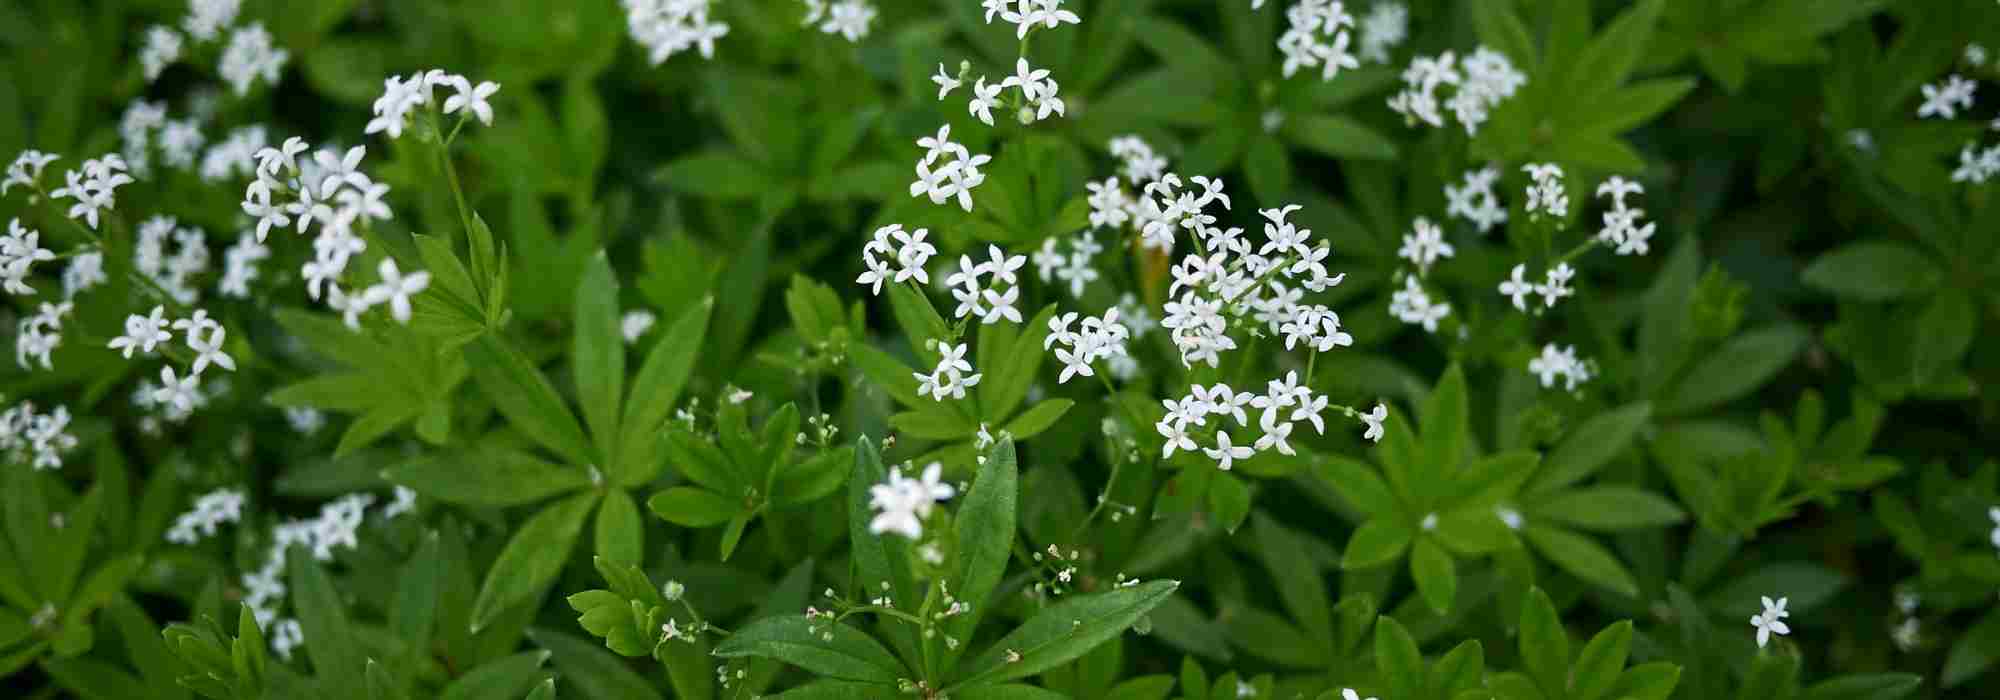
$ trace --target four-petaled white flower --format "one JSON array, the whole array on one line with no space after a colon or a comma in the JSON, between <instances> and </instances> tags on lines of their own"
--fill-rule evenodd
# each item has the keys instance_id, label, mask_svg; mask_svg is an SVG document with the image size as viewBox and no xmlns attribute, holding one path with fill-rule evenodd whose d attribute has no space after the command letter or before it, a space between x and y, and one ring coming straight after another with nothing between
<instances>
[{"instance_id":1,"label":"four-petaled white flower","mask_svg":"<svg viewBox=\"0 0 2000 700\"><path fill-rule=\"evenodd\" d=\"M426 270L405 274L399 271L393 259L385 257L378 266L379 282L363 291L361 296L367 306L374 306L387 302L390 306L392 317L399 323L407 324L411 318L412 310L410 297L426 289L430 280L430 275Z\"/></svg>"},{"instance_id":2,"label":"four-petaled white flower","mask_svg":"<svg viewBox=\"0 0 2000 700\"><path fill-rule=\"evenodd\" d=\"M464 76L455 75L451 77L450 84L458 93L449 97L443 103L443 114L452 114L462 110L468 110L484 125L491 126L493 118L493 110L487 99L500 89L500 84L488 81L482 81L475 86Z\"/></svg>"},{"instance_id":3,"label":"four-petaled white flower","mask_svg":"<svg viewBox=\"0 0 2000 700\"><path fill-rule=\"evenodd\" d=\"M1768 597L1762 597L1763 612L1751 617L1750 622L1757 630L1756 640L1760 649L1767 645L1771 634L1786 635L1791 631L1782 620L1790 615L1785 609L1788 599L1782 596L1775 601Z\"/></svg>"}]
</instances>

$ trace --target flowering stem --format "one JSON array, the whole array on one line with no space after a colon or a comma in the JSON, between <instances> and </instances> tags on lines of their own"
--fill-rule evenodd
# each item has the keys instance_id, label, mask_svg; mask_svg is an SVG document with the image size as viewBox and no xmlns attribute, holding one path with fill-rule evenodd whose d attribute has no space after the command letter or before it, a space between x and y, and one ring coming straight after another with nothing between
<instances>
[{"instance_id":1,"label":"flowering stem","mask_svg":"<svg viewBox=\"0 0 2000 700\"><path fill-rule=\"evenodd\" d=\"M1567 263L1601 244L1601 240L1594 236L1587 239L1582 243L1573 248L1555 261L1555 264Z\"/></svg>"},{"instance_id":2,"label":"flowering stem","mask_svg":"<svg viewBox=\"0 0 2000 700\"><path fill-rule=\"evenodd\" d=\"M437 138L439 159L455 201L463 229L469 246L472 234L471 216L450 155L450 144L465 120L461 117L458 127L454 128L449 136L444 134L438 121L436 112L432 112L430 123Z\"/></svg>"}]
</instances>

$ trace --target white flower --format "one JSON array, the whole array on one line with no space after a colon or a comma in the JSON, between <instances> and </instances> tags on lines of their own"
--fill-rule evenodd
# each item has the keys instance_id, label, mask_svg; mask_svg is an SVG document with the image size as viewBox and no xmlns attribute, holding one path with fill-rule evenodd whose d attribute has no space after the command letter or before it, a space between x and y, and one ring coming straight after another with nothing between
<instances>
[{"instance_id":1,"label":"white flower","mask_svg":"<svg viewBox=\"0 0 2000 700\"><path fill-rule=\"evenodd\" d=\"M862 0L837 0L829 6L825 6L825 21L820 24L819 28L822 33L839 35L851 42L857 42L869 33L869 26L878 13L873 6ZM810 24L818 20L822 12L822 6L819 0L807 0L809 11L806 24Z\"/></svg>"},{"instance_id":2,"label":"white flower","mask_svg":"<svg viewBox=\"0 0 2000 700\"><path fill-rule=\"evenodd\" d=\"M1561 299L1574 294L1574 290L1566 285L1573 278L1575 271L1566 263L1560 263L1546 272L1546 282L1536 286L1536 290L1544 299L1544 306L1552 307Z\"/></svg>"},{"instance_id":3,"label":"white flower","mask_svg":"<svg viewBox=\"0 0 2000 700\"><path fill-rule=\"evenodd\" d=\"M1526 191L1529 200L1525 208L1530 215L1544 214L1559 219L1567 217L1569 201L1564 189L1562 179L1564 174L1559 165L1543 163L1526 165L1521 168L1531 176L1532 184Z\"/></svg>"},{"instance_id":4,"label":"white flower","mask_svg":"<svg viewBox=\"0 0 2000 700\"><path fill-rule=\"evenodd\" d=\"M78 201L65 213L70 219L83 219L92 230L97 228L101 212L115 207L115 188L135 181L127 172L128 166L124 158L114 153L83 162L81 172L73 170L65 173L65 186L49 193L52 198L71 198Z\"/></svg>"},{"instance_id":5,"label":"white flower","mask_svg":"<svg viewBox=\"0 0 2000 700\"><path fill-rule=\"evenodd\" d=\"M167 329L168 323L164 316L164 306L155 306L148 317L134 314L128 316L125 322L125 334L109 340L108 348L120 351L125 359L130 359L135 350L150 355L159 343L170 342L172 335Z\"/></svg>"},{"instance_id":6,"label":"white flower","mask_svg":"<svg viewBox=\"0 0 2000 700\"><path fill-rule=\"evenodd\" d=\"M304 643L302 627L298 620L291 618L287 618L276 621L270 632L272 650L285 660L290 660L293 650Z\"/></svg>"},{"instance_id":7,"label":"white flower","mask_svg":"<svg viewBox=\"0 0 2000 700\"><path fill-rule=\"evenodd\" d=\"M1439 322L1450 315L1450 304L1442 302L1435 303L1414 276L1406 276L1404 289L1393 293L1389 313L1405 323L1421 325L1427 332L1435 332Z\"/></svg>"},{"instance_id":8,"label":"white flower","mask_svg":"<svg viewBox=\"0 0 2000 700\"><path fill-rule=\"evenodd\" d=\"M382 511L383 518L393 519L405 513L413 511L415 507L417 494L414 490L396 484L393 491L393 499L391 503L385 505Z\"/></svg>"},{"instance_id":9,"label":"white flower","mask_svg":"<svg viewBox=\"0 0 2000 700\"><path fill-rule=\"evenodd\" d=\"M1427 274L1429 268L1437 259L1453 257L1456 249L1448 243L1444 242L1442 230L1427 218L1418 216L1413 225L1413 233L1404 235L1398 255L1418 266L1421 273Z\"/></svg>"},{"instance_id":10,"label":"white flower","mask_svg":"<svg viewBox=\"0 0 2000 700\"><path fill-rule=\"evenodd\" d=\"M1323 67L1322 80L1332 80L1342 68L1358 68L1359 61L1348 49L1351 42L1350 30L1356 24L1353 16L1347 12L1343 2L1336 0L1302 0L1286 10L1287 30L1278 38L1276 46L1285 59L1280 69L1283 76L1289 78L1302 68Z\"/></svg>"},{"instance_id":11,"label":"white flower","mask_svg":"<svg viewBox=\"0 0 2000 700\"><path fill-rule=\"evenodd\" d=\"M1387 410L1385 405L1378 402L1371 412L1357 416L1366 426L1363 438L1372 441L1379 442L1385 431L1384 426L1387 416Z\"/></svg>"},{"instance_id":12,"label":"white flower","mask_svg":"<svg viewBox=\"0 0 2000 700\"><path fill-rule=\"evenodd\" d=\"M1916 113L1919 118L1937 117L1947 119L1955 118L1959 109L1972 109L1976 83L1954 74L1948 76L1943 84L1927 84L1920 87L1924 100Z\"/></svg>"},{"instance_id":13,"label":"white flower","mask_svg":"<svg viewBox=\"0 0 2000 700\"><path fill-rule=\"evenodd\" d=\"M1499 204L1494 188L1499 176L1499 171L1491 166L1464 173L1462 186L1445 185L1445 194L1448 202L1447 216L1462 218L1474 223L1482 234L1507 221L1508 215L1506 209Z\"/></svg>"},{"instance_id":14,"label":"white flower","mask_svg":"<svg viewBox=\"0 0 2000 700\"><path fill-rule=\"evenodd\" d=\"M984 375L972 372L973 366L964 359L969 344L953 345L939 342L937 348L941 358L938 364L930 374L913 373L920 383L918 394L928 394L936 401L965 398L966 389L977 385Z\"/></svg>"},{"instance_id":15,"label":"white flower","mask_svg":"<svg viewBox=\"0 0 2000 700\"><path fill-rule=\"evenodd\" d=\"M190 330L185 334L186 344L198 354L191 367L191 376L199 376L209 364L213 364L233 372L236 368L232 357L222 351L223 342L226 334L223 328L218 325L209 330L209 335L204 338L199 330Z\"/></svg>"},{"instance_id":16,"label":"white flower","mask_svg":"<svg viewBox=\"0 0 2000 700\"><path fill-rule=\"evenodd\" d=\"M622 336L626 344L634 343L649 330L656 323L656 317L652 312L645 310L633 310L627 312L622 316L620 324Z\"/></svg>"},{"instance_id":17,"label":"white flower","mask_svg":"<svg viewBox=\"0 0 2000 700\"><path fill-rule=\"evenodd\" d=\"M404 275L398 270L393 258L385 257L378 266L379 283L364 290L362 296L368 306L373 306L386 302L390 305L392 317L399 323L408 324L412 313L410 297L426 289L430 280L430 274L423 270Z\"/></svg>"},{"instance_id":18,"label":"white flower","mask_svg":"<svg viewBox=\"0 0 2000 700\"><path fill-rule=\"evenodd\" d=\"M1555 378L1562 377L1565 381L1565 390L1574 390L1578 384L1586 382L1592 377L1587 365L1576 357L1574 346L1560 347L1554 344L1546 344L1539 357L1530 360L1528 368L1529 372L1538 376L1543 387L1548 388L1553 386Z\"/></svg>"},{"instance_id":19,"label":"white flower","mask_svg":"<svg viewBox=\"0 0 2000 700\"><path fill-rule=\"evenodd\" d=\"M625 24L633 39L646 48L649 59L657 66L676 54L691 48L698 49L703 59L715 56L715 41L729 34L729 25L709 20L709 0L619 0L625 7Z\"/></svg>"},{"instance_id":20,"label":"white flower","mask_svg":"<svg viewBox=\"0 0 2000 700\"><path fill-rule=\"evenodd\" d=\"M188 16L183 20L183 27L196 42L204 42L218 38L221 30L230 26L235 22L240 8L241 0L190 0Z\"/></svg>"},{"instance_id":21,"label":"white flower","mask_svg":"<svg viewBox=\"0 0 2000 700\"><path fill-rule=\"evenodd\" d=\"M1406 6L1398 2L1380 2L1373 5L1360 22L1361 36L1361 58L1374 63L1386 63L1389 59L1389 51L1403 43L1408 38L1408 11Z\"/></svg>"},{"instance_id":22,"label":"white flower","mask_svg":"<svg viewBox=\"0 0 2000 700\"><path fill-rule=\"evenodd\" d=\"M1342 693L1343 700L1363 700L1357 692L1350 688L1343 688ZM1378 700L1372 697L1365 700Z\"/></svg>"},{"instance_id":23,"label":"white flower","mask_svg":"<svg viewBox=\"0 0 2000 700\"><path fill-rule=\"evenodd\" d=\"M891 470L887 481L870 487L870 507L879 512L871 519L870 530L873 534L892 532L911 539L919 539L922 534L922 519L929 515L934 505L955 495L954 487L940 481L942 465L934 462L926 467L920 480L903 477L900 466Z\"/></svg>"},{"instance_id":24,"label":"white flower","mask_svg":"<svg viewBox=\"0 0 2000 700\"><path fill-rule=\"evenodd\" d=\"M937 74L931 77L932 82L936 83L939 87L937 99L942 100L951 92L962 85L962 80L946 73L944 65L939 62Z\"/></svg>"},{"instance_id":25,"label":"white flower","mask_svg":"<svg viewBox=\"0 0 2000 700\"><path fill-rule=\"evenodd\" d=\"M154 391L152 398L156 403L169 406L175 410L184 413L192 410L198 398L199 376L193 373L178 379L172 366L162 367L160 375L162 386Z\"/></svg>"},{"instance_id":26,"label":"white flower","mask_svg":"<svg viewBox=\"0 0 2000 700\"><path fill-rule=\"evenodd\" d=\"M1757 641L1760 648L1766 646L1772 634L1787 635L1790 631L1788 626L1782 620L1790 615L1785 609L1787 598L1781 597L1774 602L1768 597L1763 597L1761 601L1763 606L1763 612L1752 616L1750 622L1757 630Z\"/></svg>"},{"instance_id":27,"label":"white flower","mask_svg":"<svg viewBox=\"0 0 2000 700\"><path fill-rule=\"evenodd\" d=\"M983 75L976 80L973 90L974 96L969 102L969 112L991 127L994 123L990 110L999 105L999 96L1004 88L1002 85L988 85Z\"/></svg>"},{"instance_id":28,"label":"white flower","mask_svg":"<svg viewBox=\"0 0 2000 700\"><path fill-rule=\"evenodd\" d=\"M197 498L193 509L179 516L165 535L167 541L180 544L192 544L214 534L220 525L240 521L246 497L242 490L222 488L212 491Z\"/></svg>"},{"instance_id":29,"label":"white flower","mask_svg":"<svg viewBox=\"0 0 2000 700\"><path fill-rule=\"evenodd\" d=\"M154 82L164 70L180 58L183 44L181 35L169 27L157 25L148 29L145 35L145 43L140 52L139 58L144 76L148 83Z\"/></svg>"},{"instance_id":30,"label":"white flower","mask_svg":"<svg viewBox=\"0 0 2000 700\"><path fill-rule=\"evenodd\" d=\"M1254 455L1255 451L1251 446L1232 446L1228 433L1224 431L1218 431L1216 448L1204 448L1204 454L1217 461L1217 466L1220 470L1227 471L1231 470L1234 461L1240 459L1246 459Z\"/></svg>"},{"instance_id":31,"label":"white flower","mask_svg":"<svg viewBox=\"0 0 2000 700\"><path fill-rule=\"evenodd\" d=\"M1536 286L1525 279L1525 264L1516 264L1511 271L1511 279L1502 282L1499 286L1499 291L1502 295L1510 297L1512 303L1518 310L1527 311L1525 299L1536 292Z\"/></svg>"},{"instance_id":32,"label":"white flower","mask_svg":"<svg viewBox=\"0 0 2000 700\"><path fill-rule=\"evenodd\" d=\"M294 407L283 410L287 422L293 430L303 435L310 435L325 425L324 415L316 409L308 407Z\"/></svg>"},{"instance_id":33,"label":"white flower","mask_svg":"<svg viewBox=\"0 0 2000 700\"><path fill-rule=\"evenodd\" d=\"M463 76L453 75L448 84L458 93L447 98L443 105L443 114L453 114L462 109L467 110L486 126L492 126L493 110L487 99L500 89L500 84L488 81L479 83L475 86Z\"/></svg>"},{"instance_id":34,"label":"white flower","mask_svg":"<svg viewBox=\"0 0 2000 700\"><path fill-rule=\"evenodd\" d=\"M42 173L48 164L59 158L57 155L30 149L22 152L10 163L5 172L5 179L0 181L0 196L4 196L13 186L20 185L35 188Z\"/></svg>"}]
</instances>

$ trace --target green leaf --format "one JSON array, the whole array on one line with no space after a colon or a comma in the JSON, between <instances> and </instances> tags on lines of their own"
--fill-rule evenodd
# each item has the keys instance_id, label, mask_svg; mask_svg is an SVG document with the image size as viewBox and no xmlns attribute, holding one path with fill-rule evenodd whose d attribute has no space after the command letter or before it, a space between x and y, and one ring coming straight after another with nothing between
<instances>
[{"instance_id":1,"label":"green leaf","mask_svg":"<svg viewBox=\"0 0 2000 700\"><path fill-rule=\"evenodd\" d=\"M1704 606L1722 615L1746 618L1762 611L1760 598L1780 590L1788 599L1788 609L1796 614L1809 615L1832 599L1850 584L1849 577L1838 570L1810 561L1778 561L1761 566L1710 590L1704 598Z\"/></svg>"},{"instance_id":2,"label":"green leaf","mask_svg":"<svg viewBox=\"0 0 2000 700\"><path fill-rule=\"evenodd\" d=\"M1572 64L1570 80L1565 93L1566 97L1587 104L1624 83L1638 64L1648 46L1663 7L1663 0L1642 0L1623 11L1585 47L1580 57Z\"/></svg>"},{"instance_id":3,"label":"green leaf","mask_svg":"<svg viewBox=\"0 0 2000 700\"><path fill-rule=\"evenodd\" d=\"M898 435L921 440L947 441L968 439L977 432L978 426L969 422L963 414L942 404L938 404L922 409L897 413L889 416L889 425Z\"/></svg>"},{"instance_id":4,"label":"green leaf","mask_svg":"<svg viewBox=\"0 0 2000 700\"><path fill-rule=\"evenodd\" d=\"M1526 26L1512 9L1513 2L1507 0L1497 0L1490 2L1477 2L1470 5L1473 11L1473 23L1480 42L1506 55L1514 65L1529 68L1538 65L1539 59L1532 40Z\"/></svg>"},{"instance_id":5,"label":"green leaf","mask_svg":"<svg viewBox=\"0 0 2000 700\"><path fill-rule=\"evenodd\" d=\"M398 638L410 644L410 655L426 659L438 615L439 595L444 566L440 553L440 538L436 530L427 530L421 535L417 547L398 576L396 591L389 613L388 630Z\"/></svg>"},{"instance_id":6,"label":"green leaf","mask_svg":"<svg viewBox=\"0 0 2000 700\"><path fill-rule=\"evenodd\" d=\"M511 426L543 446L579 465L591 464L591 451L582 429L549 382L529 360L503 338L488 333L465 347L467 364L476 382Z\"/></svg>"},{"instance_id":7,"label":"green leaf","mask_svg":"<svg viewBox=\"0 0 2000 700\"><path fill-rule=\"evenodd\" d=\"M1600 700L1611 689L1623 671L1633 636L1633 624L1629 621L1620 621L1607 627L1586 644L1580 653L1572 670L1572 677L1568 696L1569 700Z\"/></svg>"},{"instance_id":8,"label":"green leaf","mask_svg":"<svg viewBox=\"0 0 2000 700\"><path fill-rule=\"evenodd\" d=\"M1899 700L1912 692L1921 685L1923 679L1920 675L1905 673L1871 673L1846 675L1820 682L1804 690L1800 696L1800 700Z\"/></svg>"},{"instance_id":9,"label":"green leaf","mask_svg":"<svg viewBox=\"0 0 2000 700\"><path fill-rule=\"evenodd\" d=\"M1419 418L1421 441L1421 456L1416 476L1422 492L1436 493L1438 488L1455 477L1460 463L1467 453L1470 442L1470 414L1466 383L1462 368L1455 362L1445 373L1422 406Z\"/></svg>"},{"instance_id":10,"label":"green leaf","mask_svg":"<svg viewBox=\"0 0 2000 700\"><path fill-rule=\"evenodd\" d=\"M444 689L441 700L480 700L490 698L511 698L527 692L543 678L542 666L551 655L547 650L518 653L482 664L461 676Z\"/></svg>"},{"instance_id":11,"label":"green leaf","mask_svg":"<svg viewBox=\"0 0 2000 700\"><path fill-rule=\"evenodd\" d=\"M1520 656L1526 671L1540 688L1545 698L1564 698L1568 690L1570 642L1552 601L1540 588L1533 588L1530 592L1522 608L1518 631Z\"/></svg>"},{"instance_id":12,"label":"green leaf","mask_svg":"<svg viewBox=\"0 0 2000 700\"><path fill-rule=\"evenodd\" d=\"M600 250L587 265L575 293L571 351L572 372L580 406L599 456L596 464L606 464L617 455L615 446L625 371L623 337L621 331L617 279L604 252Z\"/></svg>"},{"instance_id":13,"label":"green leaf","mask_svg":"<svg viewBox=\"0 0 2000 700\"><path fill-rule=\"evenodd\" d=\"M582 471L548 462L524 453L499 450L484 450L416 459L389 467L382 475L385 480L412 489L425 496L449 503L485 507L505 507L537 502L554 495L590 487L590 477Z\"/></svg>"},{"instance_id":14,"label":"green leaf","mask_svg":"<svg viewBox=\"0 0 2000 700\"><path fill-rule=\"evenodd\" d=\"M1074 400L1057 398L1041 401L1020 414L1006 424L1004 430L1015 439L1024 440L1040 434L1052 426L1074 406Z\"/></svg>"},{"instance_id":15,"label":"green leaf","mask_svg":"<svg viewBox=\"0 0 2000 700\"><path fill-rule=\"evenodd\" d=\"M1254 515L1253 533L1261 561L1291 618L1308 632L1324 653L1332 651L1333 639L1332 620L1322 580L1317 567L1300 565L1310 559L1306 544L1301 541L1302 535L1289 530L1261 512Z\"/></svg>"},{"instance_id":16,"label":"green leaf","mask_svg":"<svg viewBox=\"0 0 2000 700\"><path fill-rule=\"evenodd\" d=\"M1572 428L1567 437L1551 451L1527 492L1532 494L1560 489L1589 477L1629 447L1651 417L1651 403L1640 401L1597 415Z\"/></svg>"},{"instance_id":17,"label":"green leaf","mask_svg":"<svg viewBox=\"0 0 2000 700\"><path fill-rule=\"evenodd\" d=\"M908 284L888 284L888 296L893 314L912 347L919 357L935 360L938 354L927 347L927 341L952 341L949 324L941 317L927 296L912 282Z\"/></svg>"},{"instance_id":18,"label":"green leaf","mask_svg":"<svg viewBox=\"0 0 2000 700\"><path fill-rule=\"evenodd\" d=\"M771 696L772 700L874 700L885 697L890 697L897 693L895 686L886 684L835 680L820 680Z\"/></svg>"},{"instance_id":19,"label":"green leaf","mask_svg":"<svg viewBox=\"0 0 2000 700\"><path fill-rule=\"evenodd\" d=\"M537 628L528 632L531 641L549 651L556 667L568 683L575 685L583 697L595 700L642 700L663 698L661 693L649 682L635 673L620 659L607 653L597 645L577 637L552 630Z\"/></svg>"},{"instance_id":20,"label":"green leaf","mask_svg":"<svg viewBox=\"0 0 2000 700\"><path fill-rule=\"evenodd\" d=\"M1623 673L1605 697L1610 698L1637 700L1666 700L1673 692L1681 675L1681 668L1666 662L1656 662L1633 667Z\"/></svg>"},{"instance_id":21,"label":"green leaf","mask_svg":"<svg viewBox=\"0 0 2000 700\"><path fill-rule=\"evenodd\" d=\"M807 618L800 614L792 613L760 619L736 631L716 647L713 654L722 658L758 657L771 659L794 665L821 676L878 683L891 683L911 675L893 655L867 634L845 624Z\"/></svg>"},{"instance_id":22,"label":"green leaf","mask_svg":"<svg viewBox=\"0 0 2000 700\"><path fill-rule=\"evenodd\" d=\"M1019 480L1015 443L1012 437L1003 435L989 448L972 485L955 517L955 545L954 596L973 605L972 609L956 616L945 625L946 634L961 639L970 639L986 608L992 605L991 595L1005 572L1015 540L1018 514ZM948 674L959 656L959 649L946 651L943 671Z\"/></svg>"},{"instance_id":23,"label":"green leaf","mask_svg":"<svg viewBox=\"0 0 2000 700\"><path fill-rule=\"evenodd\" d=\"M1761 386L1790 364L1808 340L1806 332L1793 325L1775 325L1739 335L1703 359L1661 397L1658 408L1664 416L1681 416L1696 413L1747 395Z\"/></svg>"},{"instance_id":24,"label":"green leaf","mask_svg":"<svg viewBox=\"0 0 2000 700\"><path fill-rule=\"evenodd\" d=\"M87 700L119 700L154 697L147 687L129 673L115 666L89 658L73 658L61 660L48 659L43 662L40 667L58 682L60 686Z\"/></svg>"},{"instance_id":25,"label":"green leaf","mask_svg":"<svg viewBox=\"0 0 2000 700\"><path fill-rule=\"evenodd\" d=\"M1333 158L1349 158L1371 160L1388 160L1396 158L1398 150L1394 142L1382 134L1355 120L1341 116L1307 114L1288 116L1281 128L1287 139L1302 148Z\"/></svg>"},{"instance_id":26,"label":"green leaf","mask_svg":"<svg viewBox=\"0 0 2000 700\"><path fill-rule=\"evenodd\" d=\"M1485 684L1486 679L1483 646L1479 640L1471 639L1458 644L1432 667L1430 687L1438 693L1437 697L1444 698L1459 697L1459 693L1480 688Z\"/></svg>"},{"instance_id":27,"label":"green leaf","mask_svg":"<svg viewBox=\"0 0 2000 700\"><path fill-rule=\"evenodd\" d=\"M586 491L548 505L518 528L489 569L474 603L470 623L475 634L508 609L527 602L543 593L560 572L582 530L584 521L597 501L597 493Z\"/></svg>"},{"instance_id":28,"label":"green leaf","mask_svg":"<svg viewBox=\"0 0 2000 700\"><path fill-rule=\"evenodd\" d=\"M644 548L643 535L643 525L636 505L631 497L623 489L607 489L602 505L598 511L595 527L596 550L598 555L614 562L636 565L641 562Z\"/></svg>"},{"instance_id":29,"label":"green leaf","mask_svg":"<svg viewBox=\"0 0 2000 700\"><path fill-rule=\"evenodd\" d=\"M650 465L639 463L643 455L652 454L651 447L671 413L694 367L698 353L703 346L714 304L714 297L707 297L684 313L659 334L632 384L620 430L619 444L621 453L613 472L614 481L623 486L636 485L635 481L650 477Z\"/></svg>"},{"instance_id":30,"label":"green leaf","mask_svg":"<svg viewBox=\"0 0 2000 700\"><path fill-rule=\"evenodd\" d=\"M1524 530L1526 537L1536 550L1563 570L1587 582L1627 596L1637 596L1639 591L1636 581L1615 556L1594 541L1559 528L1530 523Z\"/></svg>"},{"instance_id":31,"label":"green leaf","mask_svg":"<svg viewBox=\"0 0 2000 700\"><path fill-rule=\"evenodd\" d=\"M1533 515L1590 530L1606 531L1658 527L1675 524L1685 520L1685 513L1672 501L1649 492L1626 486L1602 485L1559 492L1530 507Z\"/></svg>"},{"instance_id":32,"label":"green leaf","mask_svg":"<svg viewBox=\"0 0 2000 700\"><path fill-rule=\"evenodd\" d=\"M1415 534L1407 527L1383 516L1366 521L1350 538L1341 563L1342 568L1350 570L1366 569L1389 563L1401 555Z\"/></svg>"},{"instance_id":33,"label":"green leaf","mask_svg":"<svg viewBox=\"0 0 2000 700\"><path fill-rule=\"evenodd\" d=\"M665 520L685 527L702 528L712 527L726 522L743 509L739 504L705 489L690 487L673 487L654 494L648 501L648 509Z\"/></svg>"},{"instance_id":34,"label":"green leaf","mask_svg":"<svg viewBox=\"0 0 2000 700\"><path fill-rule=\"evenodd\" d=\"M1208 512L1225 532L1234 533L1246 519L1251 509L1251 495L1248 485L1241 479L1227 472L1217 471L1208 478Z\"/></svg>"},{"instance_id":35,"label":"green leaf","mask_svg":"<svg viewBox=\"0 0 2000 700\"><path fill-rule=\"evenodd\" d=\"M1457 576L1453 559L1431 537L1416 538L1411 554L1411 574L1420 594L1433 611L1441 615L1449 611L1457 590Z\"/></svg>"},{"instance_id":36,"label":"green leaf","mask_svg":"<svg viewBox=\"0 0 2000 700\"><path fill-rule=\"evenodd\" d=\"M553 678L548 678L537 684L531 692L526 696L525 700L556 700L557 694L555 683Z\"/></svg>"},{"instance_id":37,"label":"green leaf","mask_svg":"<svg viewBox=\"0 0 2000 700\"><path fill-rule=\"evenodd\" d=\"M1978 310L1972 299L1962 291L1950 290L1937 294L1917 319L1916 334L1924 341L1911 344L1910 350L1913 363L1912 378L1919 385L1928 383L1957 366L1970 347L1979 325Z\"/></svg>"},{"instance_id":38,"label":"green leaf","mask_svg":"<svg viewBox=\"0 0 2000 700\"><path fill-rule=\"evenodd\" d=\"M1737 693L1738 700L1764 700L1768 699L1789 700L1796 687L1799 663L1799 657L1791 654L1758 654L1752 662L1750 669Z\"/></svg>"},{"instance_id":39,"label":"green leaf","mask_svg":"<svg viewBox=\"0 0 2000 700\"><path fill-rule=\"evenodd\" d=\"M1852 243L1818 257L1803 270L1802 279L1807 285L1843 299L1877 302L1903 298L1931 289L1942 279L1942 269L1927 255L1908 244L1877 238Z\"/></svg>"},{"instance_id":40,"label":"green leaf","mask_svg":"<svg viewBox=\"0 0 2000 700\"><path fill-rule=\"evenodd\" d=\"M365 662L363 651L351 630L344 603L319 563L303 550L296 548L287 556L291 597L305 640L305 646L313 666L319 675L349 689L358 689Z\"/></svg>"},{"instance_id":41,"label":"green leaf","mask_svg":"<svg viewBox=\"0 0 2000 700\"><path fill-rule=\"evenodd\" d=\"M1403 698L1418 697L1424 686L1424 662L1416 642L1399 622L1391 617L1384 615L1377 618L1375 626L1374 648L1377 665L1387 689L1386 696Z\"/></svg>"},{"instance_id":42,"label":"green leaf","mask_svg":"<svg viewBox=\"0 0 2000 700\"><path fill-rule=\"evenodd\" d=\"M1386 484L1371 467L1361 461L1338 455L1317 455L1312 464L1321 481L1328 485L1345 500L1366 515L1372 518L1392 514L1396 511L1397 503Z\"/></svg>"},{"instance_id":43,"label":"green leaf","mask_svg":"<svg viewBox=\"0 0 2000 700\"><path fill-rule=\"evenodd\" d=\"M1109 591L1070 596L1040 611L998 641L968 665L962 679L952 684L951 689L1002 682L1031 676L1079 657L1121 633L1170 596L1179 587L1176 581L1156 580L1136 585L1118 587ZM1019 654L1019 661L1010 661L1010 654Z\"/></svg>"},{"instance_id":44,"label":"green leaf","mask_svg":"<svg viewBox=\"0 0 2000 700\"><path fill-rule=\"evenodd\" d=\"M1979 676L1991 668L1996 661L2000 661L2000 608L1988 613L1954 642L1948 654L1941 673L1940 686L1947 689L1956 687Z\"/></svg>"}]
</instances>

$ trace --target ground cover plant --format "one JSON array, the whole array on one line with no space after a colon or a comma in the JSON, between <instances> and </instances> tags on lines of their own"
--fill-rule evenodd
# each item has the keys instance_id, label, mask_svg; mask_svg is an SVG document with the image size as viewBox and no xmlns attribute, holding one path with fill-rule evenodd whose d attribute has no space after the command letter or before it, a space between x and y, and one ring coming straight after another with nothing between
<instances>
[{"instance_id":1,"label":"ground cover plant","mask_svg":"<svg viewBox=\"0 0 2000 700\"><path fill-rule=\"evenodd\" d=\"M516 698L1614 700L1991 698L2000 686L2000 474L1991 437L2000 419L2000 225L1990 221L2000 162L2000 5L1982 0L658 0L15 0L0 6L0 288L14 355L0 382L0 687L21 698Z\"/></svg>"}]
</instances>

